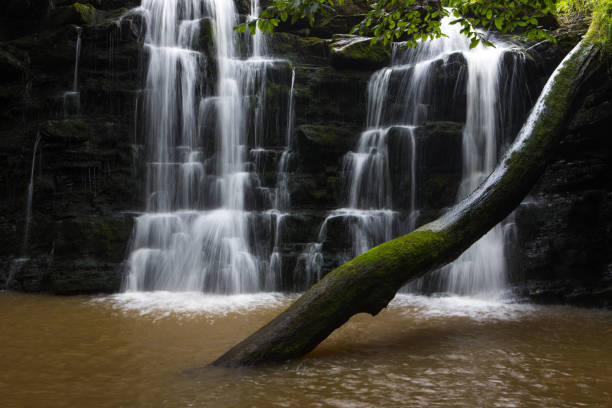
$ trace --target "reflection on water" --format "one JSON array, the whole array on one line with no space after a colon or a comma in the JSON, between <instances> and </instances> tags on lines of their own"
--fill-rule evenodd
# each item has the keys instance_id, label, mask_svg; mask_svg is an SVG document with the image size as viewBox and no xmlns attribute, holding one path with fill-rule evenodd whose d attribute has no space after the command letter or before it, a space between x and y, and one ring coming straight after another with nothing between
<instances>
[{"instance_id":1,"label":"reflection on water","mask_svg":"<svg viewBox=\"0 0 612 408\"><path fill-rule=\"evenodd\" d=\"M473 406L609 406L612 396L612 312L569 308L502 304L462 298L430 298L402 295L377 317L358 315L303 360L281 366L254 370L195 369L203 366L283 310L293 299L274 294L228 297L209 297L197 294L182 296L159 293L151 294L125 294L102 298L69 298L0 294L0 393L3 407L302 407Z\"/></svg>"}]
</instances>

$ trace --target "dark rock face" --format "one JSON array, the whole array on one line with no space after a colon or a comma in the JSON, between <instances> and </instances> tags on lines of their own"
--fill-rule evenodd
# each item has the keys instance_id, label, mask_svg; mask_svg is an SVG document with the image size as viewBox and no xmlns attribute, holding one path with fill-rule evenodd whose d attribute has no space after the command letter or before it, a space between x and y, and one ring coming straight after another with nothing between
<instances>
[{"instance_id":1,"label":"dark rock face","mask_svg":"<svg viewBox=\"0 0 612 408\"><path fill-rule=\"evenodd\" d=\"M131 234L134 214L144 209L143 129L136 114L141 111L146 50L142 46L143 23L137 15L118 19L126 9L139 5L137 0L90 0L78 6L67 0L56 0L52 10L47 0L8 0L0 6L0 191L0 289L61 294L112 292L119 290L126 248ZM283 272L282 290L302 290L311 283L304 256L309 244L318 241L319 228L330 212L347 201L342 183L344 155L354 149L365 125L368 81L375 68L389 63L386 49L373 56L361 48L347 57L334 52L332 35L348 32L367 9L364 1L346 1L340 14L325 16L312 27L299 23L282 26L268 43L272 55L290 60L295 72L295 133L290 165L291 214L284 218L279 240ZM518 211L519 241L513 278L521 295L543 301L599 305L609 304L612 273L610 255L610 144L607 130L610 126L610 81L602 71L593 77L592 91L584 95L559 156L532 195ZM434 218L455 201L461 174L461 149L465 106L466 60L458 53L436 63L432 86L440 90L427 101L431 120L414 130L417 152L416 181L405 156L412 153L404 127L389 129L388 137L392 201L402 221L407 217L412 182L416 182L420 224ZM556 47L534 46L525 57L509 53L505 58L502 77L502 99L518 98L512 109L504 113L505 134L509 143L551 72L575 39ZM273 122L264 130L266 151L251 159L259 169L263 190L274 187L286 129L276 129ZM352 221L331 218L327 223L323 271L328 271L345 260ZM272 66L264 100L272 116L286 117L288 62ZM32 213L28 241L24 244L26 217L25 204L34 156ZM78 81L78 97L67 93L73 88L77 24L82 41ZM251 234L254 242L271 246L271 225L263 221ZM205 52L212 52L210 22L204 19L197 47ZM390 95L412 76L409 68L391 78ZM247 199L255 210L268 206L264 195ZM405 106L391 106L388 115L401 115ZM249 1L237 1L241 14L248 13ZM207 149L215 149L215 138L206 134ZM517 78L527 78L528 86L516 87ZM41 139L34 153L36 137ZM216 73L207 72L206 81Z\"/></svg>"},{"instance_id":2,"label":"dark rock face","mask_svg":"<svg viewBox=\"0 0 612 408\"><path fill-rule=\"evenodd\" d=\"M139 64L141 58L140 27L137 19L127 18L118 24L116 18L123 11L111 9L132 5L130 1L104 1L102 9L58 1L51 11L32 0L20 3L20 7L7 9L6 18L27 18L30 32L14 31L7 25L3 34L9 40L0 43L0 105L0 159L3 164L0 173L1 196L0 205L0 286L15 290L64 294L109 292L118 290L121 278L121 268L132 227L132 218L123 212L138 209L142 206L141 189L137 168L132 165L138 153L131 148L135 136L134 111L141 90ZM27 243L24 237L28 185L31 175L33 180L32 214ZM82 43L78 79L78 95L67 93L73 90L76 43L79 29ZM33 152L36 137L41 139ZM19 258L27 255L25 262Z\"/></svg>"},{"instance_id":3,"label":"dark rock face","mask_svg":"<svg viewBox=\"0 0 612 408\"><path fill-rule=\"evenodd\" d=\"M517 212L518 232L518 247L515 252L517 261L513 278L518 287L518 294L543 303L565 303L589 306L612 306L612 160L612 141L609 136L612 125L612 85L607 67L602 64L601 68L592 74L577 104L576 112L569 121L568 134L559 149L558 158L552 163L531 195L521 206Z\"/></svg>"}]
</instances>

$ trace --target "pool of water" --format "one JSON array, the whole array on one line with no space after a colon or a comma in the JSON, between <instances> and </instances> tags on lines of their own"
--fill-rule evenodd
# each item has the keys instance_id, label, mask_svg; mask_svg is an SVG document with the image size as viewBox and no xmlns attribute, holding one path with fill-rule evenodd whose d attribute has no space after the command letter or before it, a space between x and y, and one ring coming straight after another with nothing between
<instances>
[{"instance_id":1,"label":"pool of water","mask_svg":"<svg viewBox=\"0 0 612 408\"><path fill-rule=\"evenodd\" d=\"M0 398L2 407L346 407L440 406L537 407L611 406L612 402L612 311L513 304L466 298L433 298L399 295L379 316L357 315L304 359L279 366L239 370L201 368L286 308L295 298L276 294L233 296L207 296L195 293L177 294L161 293L127 294L104 297L75 297L67 298L0 293Z\"/></svg>"}]
</instances>

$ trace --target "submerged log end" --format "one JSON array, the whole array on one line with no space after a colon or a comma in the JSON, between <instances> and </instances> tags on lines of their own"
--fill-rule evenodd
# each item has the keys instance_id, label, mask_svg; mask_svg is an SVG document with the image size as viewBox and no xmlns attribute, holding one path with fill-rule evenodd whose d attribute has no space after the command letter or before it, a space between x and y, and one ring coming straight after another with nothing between
<instances>
[{"instance_id":1,"label":"submerged log end","mask_svg":"<svg viewBox=\"0 0 612 408\"><path fill-rule=\"evenodd\" d=\"M211 366L232 368L236 367L278 363L303 356L312 350L353 315L359 313L378 314L393 298L403 284L422 275L439 265L441 254L446 247L446 241L442 234L429 231L416 231L380 245L332 271L317 283L286 310L273 320L213 362Z\"/></svg>"}]
</instances>

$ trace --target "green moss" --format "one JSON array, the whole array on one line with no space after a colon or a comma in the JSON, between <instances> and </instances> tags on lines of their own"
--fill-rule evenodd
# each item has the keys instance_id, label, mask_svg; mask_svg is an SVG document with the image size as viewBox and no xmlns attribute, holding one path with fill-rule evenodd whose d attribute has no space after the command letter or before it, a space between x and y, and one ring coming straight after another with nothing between
<instances>
[{"instance_id":1,"label":"green moss","mask_svg":"<svg viewBox=\"0 0 612 408\"><path fill-rule=\"evenodd\" d=\"M82 26L87 25L91 25L96 23L96 9L92 6L88 4L83 4L78 2L69 6L59 7L53 10L50 19L50 23L55 26L61 26L71 24Z\"/></svg>"},{"instance_id":2,"label":"green moss","mask_svg":"<svg viewBox=\"0 0 612 408\"><path fill-rule=\"evenodd\" d=\"M430 231L416 231L387 242L376 247L350 262L365 262L369 263L374 262L378 259L387 259L391 260L395 263L405 263L407 258L412 263L420 263L429 258L436 257L439 252L443 248L444 240L441 235Z\"/></svg>"},{"instance_id":3,"label":"green moss","mask_svg":"<svg viewBox=\"0 0 612 408\"><path fill-rule=\"evenodd\" d=\"M590 41L598 45L602 50L604 56L609 60L612 55L612 0L601 0L595 3L591 26L586 38Z\"/></svg>"},{"instance_id":4,"label":"green moss","mask_svg":"<svg viewBox=\"0 0 612 408\"><path fill-rule=\"evenodd\" d=\"M266 88L265 89L265 93L268 103L279 103L285 99L286 99L290 91L290 87L286 84L274 82L269 82L265 83Z\"/></svg>"},{"instance_id":5,"label":"green moss","mask_svg":"<svg viewBox=\"0 0 612 408\"><path fill-rule=\"evenodd\" d=\"M408 278L400 280L402 284L411 277L409 276L418 272L429 262L437 258L445 247L445 239L443 235L427 230L425 231L416 231L384 243L373 248L333 271L328 275L330 280L344 279L353 274L366 272L371 276L381 275L388 279L398 275ZM401 269L404 273L398 273Z\"/></svg>"},{"instance_id":6,"label":"green moss","mask_svg":"<svg viewBox=\"0 0 612 408\"><path fill-rule=\"evenodd\" d=\"M590 14L594 5L595 1L591 0L559 0L557 4L557 12L562 16L567 15L586 14Z\"/></svg>"},{"instance_id":7,"label":"green moss","mask_svg":"<svg viewBox=\"0 0 612 408\"><path fill-rule=\"evenodd\" d=\"M81 20L87 24L91 24L95 22L95 11L94 7L88 4L82 4L77 2L73 4L73 6L77 13L81 16Z\"/></svg>"},{"instance_id":8,"label":"green moss","mask_svg":"<svg viewBox=\"0 0 612 408\"><path fill-rule=\"evenodd\" d=\"M351 144L354 138L354 133L338 127L323 125L302 125L298 127L297 131L310 141L317 145L325 148L346 150L344 149Z\"/></svg>"},{"instance_id":9,"label":"green moss","mask_svg":"<svg viewBox=\"0 0 612 408\"><path fill-rule=\"evenodd\" d=\"M214 55L215 44L215 40L214 21L210 18L207 17L202 19L200 23L199 42L199 50L204 52L210 55Z\"/></svg>"}]
</instances>

